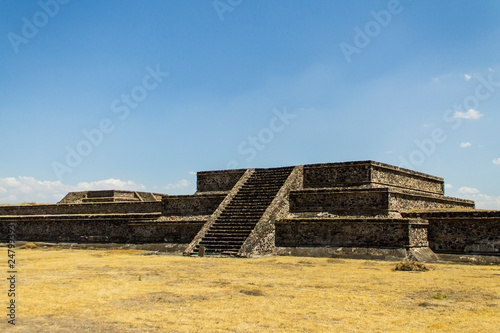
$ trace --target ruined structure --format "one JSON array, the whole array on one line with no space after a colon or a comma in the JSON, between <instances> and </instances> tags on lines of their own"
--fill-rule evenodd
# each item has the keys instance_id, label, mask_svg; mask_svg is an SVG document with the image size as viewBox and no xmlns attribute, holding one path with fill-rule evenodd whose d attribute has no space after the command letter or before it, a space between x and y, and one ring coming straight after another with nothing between
<instances>
[{"instance_id":1,"label":"ruined structure","mask_svg":"<svg viewBox=\"0 0 500 333\"><path fill-rule=\"evenodd\" d=\"M94 191L69 193L58 205L0 206L0 223L1 241L6 241L8 225L14 223L18 240L39 242L90 243L160 244L171 250L182 250L185 255L196 255L202 246L205 254L218 254L247 257L266 254L379 258L432 260L435 253L478 253L492 255L499 255L500 211L483 211L474 209L474 202L444 196L444 179L372 161L360 161L265 169L249 169L197 172L197 192L193 195L171 196L151 193L124 191Z\"/></svg>"}]
</instances>

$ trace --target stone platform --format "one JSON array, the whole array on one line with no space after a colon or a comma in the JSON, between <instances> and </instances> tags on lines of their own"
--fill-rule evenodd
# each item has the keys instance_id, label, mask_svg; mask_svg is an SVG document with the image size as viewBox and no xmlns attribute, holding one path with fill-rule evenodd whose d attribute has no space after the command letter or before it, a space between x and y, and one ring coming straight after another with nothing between
<instances>
[{"instance_id":1,"label":"stone platform","mask_svg":"<svg viewBox=\"0 0 500 333\"><path fill-rule=\"evenodd\" d=\"M245 169L197 172L197 192L192 195L172 196L154 193L110 190L69 193L60 203L52 205L0 206L0 242L8 239L8 225L15 226L18 241L59 242L85 244L163 244L168 250L185 246L184 255L218 254L246 257L275 254L286 255L290 254L353 257L365 255L380 258L431 260L433 253L479 253L494 256L499 254L500 211L475 211L474 202L444 196L444 179L373 161L359 161L264 169Z\"/></svg>"}]
</instances>

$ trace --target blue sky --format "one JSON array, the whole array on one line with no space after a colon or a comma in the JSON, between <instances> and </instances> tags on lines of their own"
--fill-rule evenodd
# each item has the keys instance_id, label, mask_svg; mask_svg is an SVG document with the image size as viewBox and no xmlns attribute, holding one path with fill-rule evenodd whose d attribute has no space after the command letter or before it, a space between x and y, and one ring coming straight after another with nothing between
<instances>
[{"instance_id":1,"label":"blue sky","mask_svg":"<svg viewBox=\"0 0 500 333\"><path fill-rule=\"evenodd\" d=\"M446 178L447 195L476 200L478 208L500 209L500 157L498 125L500 121L500 2L494 1L309 1L217 0L195 1L106 1L56 0L26 1L5 0L0 3L0 45L2 60L0 64L0 203L37 202L58 202L67 191L105 188L132 189L172 194L195 193L196 171L253 167L266 167L372 159Z\"/></svg>"}]
</instances>

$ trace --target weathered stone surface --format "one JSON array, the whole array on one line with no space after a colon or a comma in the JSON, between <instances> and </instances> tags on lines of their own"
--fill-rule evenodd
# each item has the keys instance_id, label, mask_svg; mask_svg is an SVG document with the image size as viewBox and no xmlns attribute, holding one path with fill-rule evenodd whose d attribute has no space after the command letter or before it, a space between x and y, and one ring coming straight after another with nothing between
<instances>
[{"instance_id":1,"label":"weathered stone surface","mask_svg":"<svg viewBox=\"0 0 500 333\"><path fill-rule=\"evenodd\" d=\"M373 260L401 261L407 259L409 255L408 249L404 248L388 248L366 247L276 247L276 254L282 256L322 257L341 258Z\"/></svg>"},{"instance_id":2,"label":"weathered stone surface","mask_svg":"<svg viewBox=\"0 0 500 333\"><path fill-rule=\"evenodd\" d=\"M441 211L435 211L403 212L403 216L424 218L429 221L428 234L429 245L432 250L436 252L465 253L472 252L499 253L498 244L498 239L500 239L500 211L450 210L445 210Z\"/></svg>"},{"instance_id":3,"label":"weathered stone surface","mask_svg":"<svg viewBox=\"0 0 500 333\"><path fill-rule=\"evenodd\" d=\"M231 191L236 184L245 173L248 170L244 169L239 169L237 170L209 171L201 172L197 172L197 192L227 191Z\"/></svg>"},{"instance_id":4,"label":"weathered stone surface","mask_svg":"<svg viewBox=\"0 0 500 333\"><path fill-rule=\"evenodd\" d=\"M308 219L284 219L276 222L276 246L283 247L323 246L352 247L400 247L427 246L425 236L425 230L427 226L427 222L419 219L388 219L376 218L368 219L346 218L312 218Z\"/></svg>"},{"instance_id":5,"label":"weathered stone surface","mask_svg":"<svg viewBox=\"0 0 500 333\"><path fill-rule=\"evenodd\" d=\"M302 179L300 178L303 171L303 166L296 166L281 189L278 193L273 201L257 224L255 228L246 240L238 253L239 256L248 257L270 254L274 253L275 245L275 224L276 220L284 218L289 211L289 202L288 197L291 190L300 188Z\"/></svg>"},{"instance_id":6,"label":"weathered stone surface","mask_svg":"<svg viewBox=\"0 0 500 333\"><path fill-rule=\"evenodd\" d=\"M290 213L318 212L324 212L340 216L388 216L392 213L412 209L458 208L474 208L474 203L473 201L426 194L383 188L337 189L313 189L293 191L290 194Z\"/></svg>"},{"instance_id":7,"label":"weathered stone surface","mask_svg":"<svg viewBox=\"0 0 500 333\"><path fill-rule=\"evenodd\" d=\"M309 165L304 166L304 175L303 188L310 188L358 187L372 184L387 187L394 187L402 189L439 194L444 194L444 179L425 174L373 161L361 161L357 162L333 163Z\"/></svg>"},{"instance_id":8,"label":"weathered stone surface","mask_svg":"<svg viewBox=\"0 0 500 333\"><path fill-rule=\"evenodd\" d=\"M136 214L125 214L121 215L91 215L69 216L29 216L13 219L0 217L0 241L7 241L8 227L12 220L15 224L16 238L25 241L63 242L99 243L104 242L127 243L187 243L193 238L203 225L205 221L201 220L174 222L157 222L158 215L148 216Z\"/></svg>"},{"instance_id":9,"label":"weathered stone surface","mask_svg":"<svg viewBox=\"0 0 500 333\"><path fill-rule=\"evenodd\" d=\"M0 206L0 217L7 215L13 216L34 215L56 215L93 214L115 214L138 213L153 213L162 211L162 204L161 200L156 202L124 202L102 203L72 204L57 204L18 206Z\"/></svg>"},{"instance_id":10,"label":"weathered stone surface","mask_svg":"<svg viewBox=\"0 0 500 333\"><path fill-rule=\"evenodd\" d=\"M0 240L7 240L9 223L16 226L16 240L97 244L105 242L109 244L164 244L176 249L179 244L189 244L185 252L190 254L223 211L226 225L214 231L207 238L207 245L218 244L241 256L253 256L274 253L308 253L312 255L381 258L403 258L417 260L434 260L431 249L441 253L478 253L499 255L500 211L475 211L473 201L444 197L444 179L372 161L308 165L289 168L257 169L258 176L245 185L256 169L198 172L197 194L186 196L170 196L152 193L128 191L91 191L70 193L57 205L0 206ZM243 188L242 195L237 197L238 191ZM235 197L235 205L229 205Z\"/></svg>"},{"instance_id":11,"label":"weathered stone surface","mask_svg":"<svg viewBox=\"0 0 500 333\"><path fill-rule=\"evenodd\" d=\"M114 190L104 190L102 191L92 191L70 192L58 203L61 204L70 204L91 203L114 202L148 202L161 201L162 197L167 195L145 192Z\"/></svg>"},{"instance_id":12,"label":"weathered stone surface","mask_svg":"<svg viewBox=\"0 0 500 333\"><path fill-rule=\"evenodd\" d=\"M187 195L169 196L163 197L163 215L168 216L179 216L202 215L211 215L216 210L227 194L221 193L214 194Z\"/></svg>"}]
</instances>

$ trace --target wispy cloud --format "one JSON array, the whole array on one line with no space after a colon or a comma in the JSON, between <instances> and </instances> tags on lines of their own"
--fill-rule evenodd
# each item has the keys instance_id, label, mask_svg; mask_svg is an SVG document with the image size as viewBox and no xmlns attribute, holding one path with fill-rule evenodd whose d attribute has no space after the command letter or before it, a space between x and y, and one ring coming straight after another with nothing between
<instances>
[{"instance_id":1,"label":"wispy cloud","mask_svg":"<svg viewBox=\"0 0 500 333\"><path fill-rule=\"evenodd\" d=\"M485 115L483 113L482 115L479 111L472 109L470 109L466 112L461 112L457 111L454 113L454 117L456 118L471 119L476 120Z\"/></svg>"},{"instance_id":2,"label":"wispy cloud","mask_svg":"<svg viewBox=\"0 0 500 333\"><path fill-rule=\"evenodd\" d=\"M461 187L460 189L459 187L458 193L461 194L469 195L472 194L478 194L481 192L478 189L469 187Z\"/></svg>"},{"instance_id":3,"label":"wispy cloud","mask_svg":"<svg viewBox=\"0 0 500 333\"><path fill-rule=\"evenodd\" d=\"M461 148L465 148L470 147L473 145L469 142L462 142L460 145Z\"/></svg>"},{"instance_id":4,"label":"wispy cloud","mask_svg":"<svg viewBox=\"0 0 500 333\"><path fill-rule=\"evenodd\" d=\"M92 182L82 182L75 185L68 185L58 181L42 181L38 180L33 177L10 177L6 178L0 178L0 203L14 203L29 202L54 203L62 199L68 192L95 190L104 190L108 189L125 190L146 190L145 186L129 180L125 181L117 179L109 179Z\"/></svg>"},{"instance_id":5,"label":"wispy cloud","mask_svg":"<svg viewBox=\"0 0 500 333\"><path fill-rule=\"evenodd\" d=\"M163 188L167 190L172 190L172 189L176 190L180 190L188 187L192 184L191 183L185 179L183 179L178 182L174 184L169 184Z\"/></svg>"},{"instance_id":6,"label":"wispy cloud","mask_svg":"<svg viewBox=\"0 0 500 333\"><path fill-rule=\"evenodd\" d=\"M500 196L492 196L481 193L479 189L475 188L467 187L460 187L456 193L459 197L466 199L473 200L476 204L476 208L483 209L500 210ZM452 187L448 188L452 190Z\"/></svg>"},{"instance_id":7,"label":"wispy cloud","mask_svg":"<svg viewBox=\"0 0 500 333\"><path fill-rule=\"evenodd\" d=\"M499 165L500 165L500 158L496 158L498 159L494 159L493 162L494 164Z\"/></svg>"},{"instance_id":8,"label":"wispy cloud","mask_svg":"<svg viewBox=\"0 0 500 333\"><path fill-rule=\"evenodd\" d=\"M464 74L464 77L466 81L470 80L472 77L472 76L468 74Z\"/></svg>"}]
</instances>

